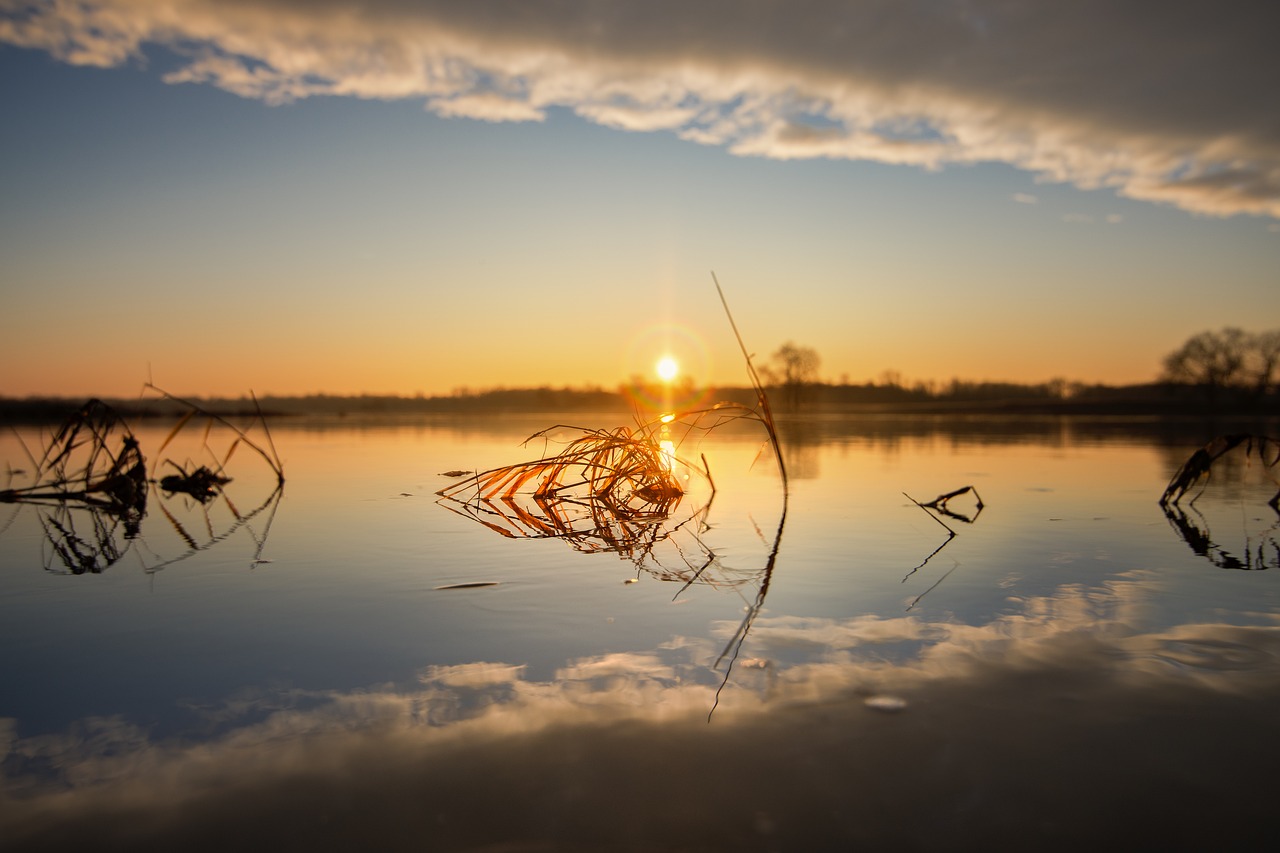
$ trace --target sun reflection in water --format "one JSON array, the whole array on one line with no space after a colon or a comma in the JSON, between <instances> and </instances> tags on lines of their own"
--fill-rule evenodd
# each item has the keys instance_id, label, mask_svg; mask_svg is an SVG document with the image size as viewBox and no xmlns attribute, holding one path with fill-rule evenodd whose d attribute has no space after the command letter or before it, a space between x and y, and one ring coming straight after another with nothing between
<instances>
[{"instance_id":1,"label":"sun reflection in water","mask_svg":"<svg viewBox=\"0 0 1280 853\"><path fill-rule=\"evenodd\" d=\"M674 471L676 460L675 441L671 438L670 425L675 419L675 413L665 413L660 418L661 426L659 434L659 445L664 463L668 470Z\"/></svg>"}]
</instances>

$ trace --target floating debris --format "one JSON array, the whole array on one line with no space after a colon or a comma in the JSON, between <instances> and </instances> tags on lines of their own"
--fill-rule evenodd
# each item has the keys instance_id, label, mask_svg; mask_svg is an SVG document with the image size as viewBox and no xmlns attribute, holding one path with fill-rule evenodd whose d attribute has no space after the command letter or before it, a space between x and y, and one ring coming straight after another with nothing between
<instances>
[{"instance_id":1,"label":"floating debris","mask_svg":"<svg viewBox=\"0 0 1280 853\"><path fill-rule=\"evenodd\" d=\"M499 585L502 582L496 581L475 581L473 582L464 582L444 585L435 587L435 591L450 590L467 589L491 587Z\"/></svg>"},{"instance_id":2,"label":"floating debris","mask_svg":"<svg viewBox=\"0 0 1280 853\"><path fill-rule=\"evenodd\" d=\"M970 485L940 495L931 501L918 504L922 507L931 509L942 515L967 523L973 523L981 513L985 506L975 487ZM949 509L947 504L950 499L971 493L976 501L975 511L972 516Z\"/></svg>"},{"instance_id":3,"label":"floating debris","mask_svg":"<svg viewBox=\"0 0 1280 853\"><path fill-rule=\"evenodd\" d=\"M975 522L985 505L973 486L966 486L940 495L929 503L921 503L904 492L903 495L947 531L948 537L903 577L902 584L922 569L950 543L958 534L952 527L942 520L941 515L970 524ZM947 502L951 499L971 492L976 500L976 509L972 517L947 509ZM925 590L911 600L904 610L910 611L930 592L943 582L960 564L956 564Z\"/></svg>"},{"instance_id":4,"label":"floating debris","mask_svg":"<svg viewBox=\"0 0 1280 853\"><path fill-rule=\"evenodd\" d=\"M186 493L203 503L216 497L220 488L230 482L231 478L216 473L203 465L189 473L170 460L170 463L179 468L180 474L164 476L159 483L160 487L170 493Z\"/></svg>"}]
</instances>

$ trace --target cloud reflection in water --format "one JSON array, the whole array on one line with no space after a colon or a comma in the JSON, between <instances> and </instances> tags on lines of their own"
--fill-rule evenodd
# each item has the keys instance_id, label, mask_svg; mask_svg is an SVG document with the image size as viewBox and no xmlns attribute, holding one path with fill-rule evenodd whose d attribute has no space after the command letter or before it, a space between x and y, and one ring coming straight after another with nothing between
<instances>
[{"instance_id":1,"label":"cloud reflection in water","mask_svg":"<svg viewBox=\"0 0 1280 853\"><path fill-rule=\"evenodd\" d=\"M1246 843L1271 807L1277 746L1273 711L1280 699L1280 626L1268 615L1252 626L1202 623L1144 632L1144 602L1159 586L1155 575L1135 573L1099 586L1067 585L1044 597L1011 600L1009 613L984 625L926 623L916 616L813 619L760 615L747 646L761 666L739 668L709 725L705 714L714 697L716 641L674 639L658 650L602 655L566 663L550 681L531 680L521 665L483 662L425 669L416 684L375 686L356 692L263 694L212 712L231 719L220 735L204 740L151 741L143 726L120 719L86 719L59 736L19 737L15 720L0 728L5 750L0 833L13 844L219 848L245 838L289 848L363 844L379 848L626 849L797 849L861 843L908 849L962 849L978 843L1066 850L1106 835L1137 833L1149 844ZM906 700L902 714L877 714L864 700L889 692ZM715 629L727 637L737 625L727 621Z\"/></svg>"}]
</instances>

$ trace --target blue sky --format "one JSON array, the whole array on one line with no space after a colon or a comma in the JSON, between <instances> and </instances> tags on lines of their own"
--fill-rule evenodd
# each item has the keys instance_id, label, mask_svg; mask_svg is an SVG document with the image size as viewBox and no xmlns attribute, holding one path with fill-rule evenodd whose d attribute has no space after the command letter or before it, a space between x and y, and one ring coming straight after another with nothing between
<instances>
[{"instance_id":1,"label":"blue sky","mask_svg":"<svg viewBox=\"0 0 1280 853\"><path fill-rule=\"evenodd\" d=\"M716 270L750 347L764 357L788 339L818 350L824 379L864 382L890 370L915 379L1150 381L1165 353L1207 327L1275 328L1280 317L1280 121L1271 101L1280 77L1266 41L1272 5L1171 3L1149 21L1141 3L1080 3L1069 13L1035 4L972 2L756 4L664 4L365 3L358 15L339 3L92 0L82 3L0 1L0 285L5 317L0 394L131 395L149 376L174 393L447 393L458 387L617 385L673 349L697 382L741 383L742 365L710 279Z\"/></svg>"}]
</instances>

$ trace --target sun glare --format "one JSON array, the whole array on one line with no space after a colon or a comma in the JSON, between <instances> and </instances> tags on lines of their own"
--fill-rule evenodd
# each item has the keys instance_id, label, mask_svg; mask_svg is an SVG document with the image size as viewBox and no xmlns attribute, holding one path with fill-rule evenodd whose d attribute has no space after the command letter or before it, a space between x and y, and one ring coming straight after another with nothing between
<instances>
[{"instance_id":1,"label":"sun glare","mask_svg":"<svg viewBox=\"0 0 1280 853\"><path fill-rule=\"evenodd\" d=\"M676 377L679 371L679 366L676 360L670 356L665 356L656 363L656 371L658 376L665 382L670 382Z\"/></svg>"}]
</instances>

